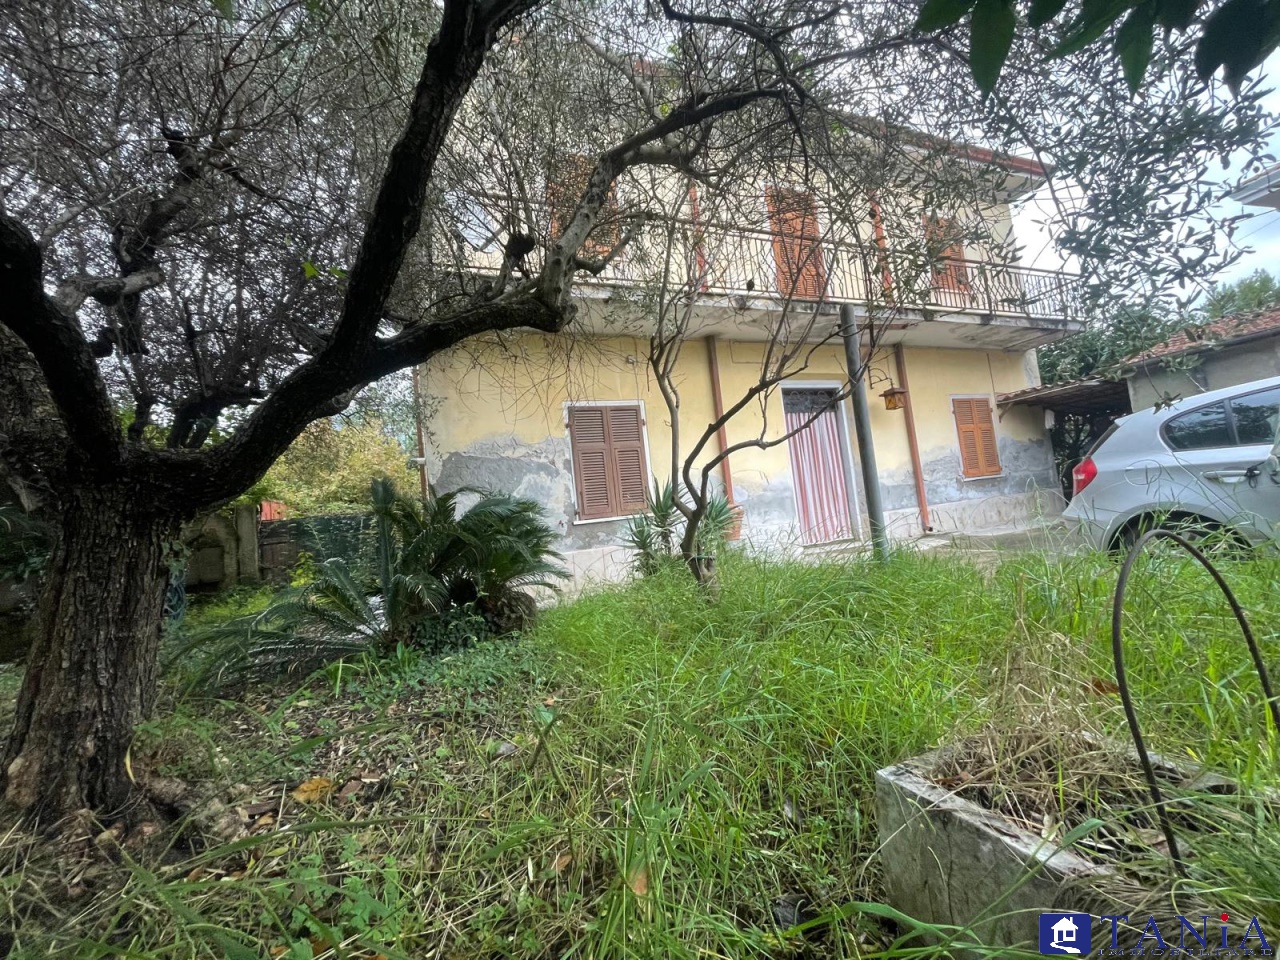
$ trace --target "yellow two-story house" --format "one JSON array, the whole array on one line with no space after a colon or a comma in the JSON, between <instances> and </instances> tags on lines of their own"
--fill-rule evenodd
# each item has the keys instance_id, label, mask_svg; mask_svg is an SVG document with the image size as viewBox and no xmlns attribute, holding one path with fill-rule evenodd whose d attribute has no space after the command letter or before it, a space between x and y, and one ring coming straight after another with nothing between
<instances>
[{"instance_id":1,"label":"yellow two-story house","mask_svg":"<svg viewBox=\"0 0 1280 960\"><path fill-rule=\"evenodd\" d=\"M963 160L999 168L998 188L973 207L980 229L952 229L954 215L933 214L923 202L900 217L881 216L881 203L831 205L794 182L744 185L731 223L700 207L696 188L576 287L577 316L563 335L509 335L466 343L417 371L422 392L425 471L438 490L470 486L531 497L543 504L576 575L613 578L626 568L619 539L626 522L706 438L693 470L730 450L708 470L713 486L741 509L741 538L753 546L801 550L863 539L869 535L859 446L852 425L842 317L856 317L865 396L889 536L1011 527L1060 509L1060 493L1043 413L1025 408L997 409L996 396L1039 384L1034 348L1081 330L1074 277L1010 262L1010 205L1043 183L1045 173L1033 160L966 153ZM499 231L468 238L474 269L482 275L500 270ZM596 243L602 255L623 230L605 224ZM654 346L679 340L655 367ZM923 249L927 259L898 254Z\"/></svg>"}]
</instances>

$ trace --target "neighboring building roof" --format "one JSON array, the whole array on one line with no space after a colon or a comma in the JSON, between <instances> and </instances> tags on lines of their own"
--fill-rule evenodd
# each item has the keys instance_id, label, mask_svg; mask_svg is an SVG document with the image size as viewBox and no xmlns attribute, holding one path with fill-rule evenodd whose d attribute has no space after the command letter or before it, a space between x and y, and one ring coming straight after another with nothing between
<instances>
[{"instance_id":1,"label":"neighboring building roof","mask_svg":"<svg viewBox=\"0 0 1280 960\"><path fill-rule=\"evenodd\" d=\"M1124 362L1138 365L1199 351L1269 336L1280 336L1280 309L1270 309L1225 317L1207 324L1186 327L1163 342L1129 358Z\"/></svg>"},{"instance_id":2,"label":"neighboring building roof","mask_svg":"<svg viewBox=\"0 0 1280 960\"><path fill-rule=\"evenodd\" d=\"M1071 381L1028 388L998 395L997 404L1002 407L1023 405L1043 407L1057 412L1079 414L1088 416L1108 413L1129 412L1129 395L1125 381L1112 380L1099 377L1088 377Z\"/></svg>"},{"instance_id":3,"label":"neighboring building roof","mask_svg":"<svg viewBox=\"0 0 1280 960\"><path fill-rule=\"evenodd\" d=\"M1242 183L1228 196L1243 205L1266 206L1280 210L1280 164L1265 169Z\"/></svg>"}]
</instances>

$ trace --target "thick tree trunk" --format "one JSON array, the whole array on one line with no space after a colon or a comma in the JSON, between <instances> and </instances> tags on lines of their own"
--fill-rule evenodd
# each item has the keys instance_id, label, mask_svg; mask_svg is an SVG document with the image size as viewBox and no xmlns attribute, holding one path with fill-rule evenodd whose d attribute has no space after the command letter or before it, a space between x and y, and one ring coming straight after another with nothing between
<instances>
[{"instance_id":1,"label":"thick tree trunk","mask_svg":"<svg viewBox=\"0 0 1280 960\"><path fill-rule=\"evenodd\" d=\"M126 486L93 487L86 485L64 497L61 537L46 574L47 587L40 606L36 632L0 777L6 801L47 821L87 807L103 815L117 814L128 804L132 786L125 762L134 727L149 714L156 692L161 621L166 580L165 549L179 533L178 516L158 510L153 500Z\"/></svg>"}]
</instances>

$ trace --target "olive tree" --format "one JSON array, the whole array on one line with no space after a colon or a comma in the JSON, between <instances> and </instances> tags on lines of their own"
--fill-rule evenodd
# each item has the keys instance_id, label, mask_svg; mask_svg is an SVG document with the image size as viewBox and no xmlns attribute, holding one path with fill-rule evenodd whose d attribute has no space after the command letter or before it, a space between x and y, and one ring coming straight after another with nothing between
<instances>
[{"instance_id":1,"label":"olive tree","mask_svg":"<svg viewBox=\"0 0 1280 960\"><path fill-rule=\"evenodd\" d=\"M448 0L438 5L303 0L18 2L6 6L0 39L0 185L4 202L0 227L0 380L6 383L0 451L6 472L47 503L59 529L1 776L6 800L31 814L56 817L81 808L117 812L135 798L127 757L133 728L153 706L168 554L183 521L249 489L310 422L339 410L366 385L485 332L523 328L554 333L571 321L574 277L600 268L614 253L592 236L618 176L649 165L696 171L700 157L729 151L738 114L755 123L795 114L806 92L789 77L795 63L854 64L888 44L913 45L908 23L864 37L844 29L842 4L738 3L730 16L688 17L674 7L604 2L558 6L530 0ZM592 96L608 122L589 130L577 105L564 103L557 141L585 160L558 221L531 232L519 198L535 177L525 126L539 103L556 96ZM613 60L656 64L665 79L653 100L631 87L577 80L563 37L575 35ZM503 267L481 278L455 254L476 197L501 209ZM509 164L507 194L489 191L495 170ZM644 49L614 42L620 24Z\"/></svg>"}]
</instances>

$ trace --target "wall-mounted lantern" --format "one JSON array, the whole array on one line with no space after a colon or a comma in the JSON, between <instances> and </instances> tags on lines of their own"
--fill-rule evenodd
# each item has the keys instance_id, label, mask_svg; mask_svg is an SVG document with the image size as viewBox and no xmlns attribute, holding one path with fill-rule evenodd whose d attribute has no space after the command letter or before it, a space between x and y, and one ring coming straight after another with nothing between
<instances>
[{"instance_id":1,"label":"wall-mounted lantern","mask_svg":"<svg viewBox=\"0 0 1280 960\"><path fill-rule=\"evenodd\" d=\"M908 391L904 388L899 386L892 386L879 395L885 400L885 406L887 410L895 410L902 409L905 405Z\"/></svg>"}]
</instances>

